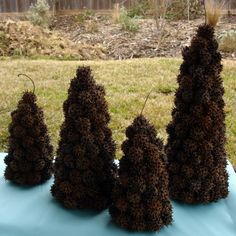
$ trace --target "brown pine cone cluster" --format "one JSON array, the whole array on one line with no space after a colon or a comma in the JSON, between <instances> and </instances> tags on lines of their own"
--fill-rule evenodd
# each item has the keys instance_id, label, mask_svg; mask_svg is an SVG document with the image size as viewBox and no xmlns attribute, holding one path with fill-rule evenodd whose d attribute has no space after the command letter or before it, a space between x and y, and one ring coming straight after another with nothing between
<instances>
[{"instance_id":1,"label":"brown pine cone cluster","mask_svg":"<svg viewBox=\"0 0 236 236\"><path fill-rule=\"evenodd\" d=\"M213 202L228 196L228 175L226 169L227 162L225 148L226 137L225 134L225 123L224 102L223 98L224 92L223 83L220 74L222 70L221 60L221 56L218 50L218 44L214 36L214 28L208 25L203 25L198 28L197 34L193 39L190 47L186 47L183 51L183 57L184 61L180 69L180 74L178 78L179 87L176 93L175 100L175 107L172 112L172 121L167 127L167 131L169 135L168 142L166 147L170 182L170 194L173 199L192 204Z\"/></svg>"},{"instance_id":2,"label":"brown pine cone cluster","mask_svg":"<svg viewBox=\"0 0 236 236\"><path fill-rule=\"evenodd\" d=\"M115 144L112 138L112 133L108 125L110 118L107 103L105 99L105 91L103 87L96 84L89 67L79 67L76 76L72 81L68 93L68 98L63 105L65 120L61 128L59 147L55 164L55 180L51 190L53 196L67 208L73 208L99 210L107 208L110 202L110 197L111 193L117 173L117 168L114 163L115 153Z\"/></svg>"},{"instance_id":3,"label":"brown pine cone cluster","mask_svg":"<svg viewBox=\"0 0 236 236\"><path fill-rule=\"evenodd\" d=\"M44 122L44 117L42 109L37 106L35 93L25 92L22 98L19 102L16 110L11 113L12 121L9 126L9 145L8 154L5 158L5 162L7 166L5 170L5 178L17 184L24 185L36 185L44 182L51 177L52 169L53 151L53 147L51 146L47 128Z\"/></svg>"},{"instance_id":4,"label":"brown pine cone cluster","mask_svg":"<svg viewBox=\"0 0 236 236\"><path fill-rule=\"evenodd\" d=\"M112 203L109 209L113 221L121 227L133 231L158 231L163 227L169 225L172 221L172 207L169 199L168 182L168 175L164 159L164 153L163 142L156 137L156 129L148 122L144 116L140 115L133 122L133 124L126 129L127 140L122 144L122 148L124 155L120 162L119 173L119 177L115 184L112 195Z\"/></svg>"}]
</instances>

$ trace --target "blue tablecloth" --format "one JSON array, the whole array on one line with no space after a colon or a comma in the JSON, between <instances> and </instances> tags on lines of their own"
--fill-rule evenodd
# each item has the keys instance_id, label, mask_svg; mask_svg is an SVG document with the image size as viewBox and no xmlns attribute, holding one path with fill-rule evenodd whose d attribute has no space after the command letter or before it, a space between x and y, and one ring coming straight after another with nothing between
<instances>
[{"instance_id":1,"label":"blue tablecloth","mask_svg":"<svg viewBox=\"0 0 236 236\"><path fill-rule=\"evenodd\" d=\"M3 160L4 154L0 154L0 236L93 236L116 236L139 235L182 236L236 236L236 176L231 165L228 165L228 170L230 177L230 186L229 184L230 193L227 199L221 200L219 202L206 205L190 206L173 202L174 217L174 221L172 225L163 229L158 233L136 233L128 232L119 228L112 223L107 210L98 214L85 211L73 210L67 210L60 206L52 197L50 193L50 187L52 183L52 179L42 185L34 187L19 187L4 180L3 174L5 166Z\"/></svg>"}]
</instances>

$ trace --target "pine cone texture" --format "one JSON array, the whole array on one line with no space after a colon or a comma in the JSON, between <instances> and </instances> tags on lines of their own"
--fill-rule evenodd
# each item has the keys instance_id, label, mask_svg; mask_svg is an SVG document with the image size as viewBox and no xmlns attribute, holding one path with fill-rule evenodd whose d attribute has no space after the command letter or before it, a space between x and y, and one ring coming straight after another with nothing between
<instances>
[{"instance_id":1,"label":"pine cone texture","mask_svg":"<svg viewBox=\"0 0 236 236\"><path fill-rule=\"evenodd\" d=\"M225 148L226 137L225 136L225 123L224 102L223 98L224 92L223 83L220 74L222 70L221 60L221 56L218 50L218 44L214 36L214 28L208 25L203 25L198 28L196 36L193 39L190 47L186 47L183 51L183 57L184 61L180 69L180 74L178 78L179 87L175 95L175 107L172 112L172 121L167 127L167 131L169 135L168 142L166 148L169 165L168 166L170 178L170 190L171 198L173 199L192 204L213 202L228 196L228 177L226 169L227 162Z\"/></svg>"},{"instance_id":2,"label":"pine cone texture","mask_svg":"<svg viewBox=\"0 0 236 236\"><path fill-rule=\"evenodd\" d=\"M115 153L115 144L112 138L112 133L108 126L110 119L108 108L105 98L105 91L103 87L96 84L89 67L79 67L76 76L72 81L68 93L68 98L64 103L64 110L65 120L61 128L59 147L55 164L55 181L51 189L52 195L67 208L89 209L96 210L102 210L108 207L111 193L117 173L117 168L114 163Z\"/></svg>"},{"instance_id":3,"label":"pine cone texture","mask_svg":"<svg viewBox=\"0 0 236 236\"><path fill-rule=\"evenodd\" d=\"M112 218L116 224L123 228L133 231L158 231L164 226L169 225L172 221L172 207L169 199L168 182L168 175L164 159L164 153L162 141L156 137L156 129L146 120L144 116L140 115L134 120L133 124L126 129L126 135L128 139L122 144L122 148L124 155L120 162L119 177L112 192L112 203L109 209Z\"/></svg>"},{"instance_id":4,"label":"pine cone texture","mask_svg":"<svg viewBox=\"0 0 236 236\"><path fill-rule=\"evenodd\" d=\"M36 185L44 182L51 177L52 169L53 151L53 147L51 146L47 128L44 122L44 117L42 109L37 106L36 101L36 96L31 92L25 92L21 100L19 101L17 109L11 113L12 121L9 126L9 143L8 154L5 158L5 163L7 166L5 170L5 178L17 184L24 185Z\"/></svg>"}]
</instances>

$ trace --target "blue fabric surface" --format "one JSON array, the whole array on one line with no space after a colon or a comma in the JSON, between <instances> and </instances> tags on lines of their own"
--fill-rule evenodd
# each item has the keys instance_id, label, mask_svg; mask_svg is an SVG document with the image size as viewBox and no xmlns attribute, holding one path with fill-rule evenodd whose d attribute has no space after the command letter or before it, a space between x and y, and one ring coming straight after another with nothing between
<instances>
[{"instance_id":1,"label":"blue fabric surface","mask_svg":"<svg viewBox=\"0 0 236 236\"><path fill-rule=\"evenodd\" d=\"M230 177L230 193L227 199L221 200L219 202L206 205L190 206L173 202L174 217L174 221L172 225L163 229L158 233L136 233L128 232L119 228L112 223L107 211L97 214L85 211L71 210L67 210L61 207L51 196L50 191L50 187L52 183L52 179L42 185L31 188L17 186L4 180L3 174L5 167L3 160L4 154L0 154L0 236L93 236L117 236L138 235L183 236L236 236L236 176L231 165L228 165L228 170Z\"/></svg>"}]
</instances>

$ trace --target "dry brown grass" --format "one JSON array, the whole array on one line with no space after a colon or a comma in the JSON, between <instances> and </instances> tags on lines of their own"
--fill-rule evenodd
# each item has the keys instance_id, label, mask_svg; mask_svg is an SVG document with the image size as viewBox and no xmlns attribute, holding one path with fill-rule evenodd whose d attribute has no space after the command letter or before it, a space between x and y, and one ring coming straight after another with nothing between
<instances>
[{"instance_id":1,"label":"dry brown grass","mask_svg":"<svg viewBox=\"0 0 236 236\"><path fill-rule=\"evenodd\" d=\"M114 23L118 23L120 18L120 13L121 15L120 11L121 13L121 8L119 3L115 3L113 7L112 14L112 19Z\"/></svg>"},{"instance_id":2,"label":"dry brown grass","mask_svg":"<svg viewBox=\"0 0 236 236\"><path fill-rule=\"evenodd\" d=\"M236 53L236 32L232 33L229 33L224 36L220 41L220 50L227 53Z\"/></svg>"},{"instance_id":3,"label":"dry brown grass","mask_svg":"<svg viewBox=\"0 0 236 236\"><path fill-rule=\"evenodd\" d=\"M66 99L69 82L74 75L78 65L91 65L98 82L102 84L106 87L107 94L112 120L110 124L118 147L117 158L121 157L120 146L125 137L124 132L126 127L130 124L133 119L141 110L147 94L153 89L144 111L144 115L155 125L159 133L160 137L166 140L166 135L165 128L171 118L171 110L173 106L174 91L177 87L176 78L181 60L177 59L137 59L139 60L82 62L74 61L50 61L40 60L36 61L26 60L17 60L1 61L0 78L0 110L7 109L13 110L24 89L31 89L32 85L28 80L23 78L17 78L17 73L26 73L35 80L36 88L36 92L40 106L44 108L46 120L48 125L54 146L57 146L60 126L63 120L62 107L62 103ZM226 92L225 96L227 119L226 117L228 142L227 147L228 156L235 165L236 163L236 70L236 61L229 60L224 62L225 67L223 72L224 82ZM10 121L10 113L0 114L0 151L7 151L7 128Z\"/></svg>"},{"instance_id":4,"label":"dry brown grass","mask_svg":"<svg viewBox=\"0 0 236 236\"><path fill-rule=\"evenodd\" d=\"M216 26L222 14L222 11L225 4L225 1L206 0L203 2L205 3L205 7L206 13L205 11L206 17L207 24L208 24L214 27Z\"/></svg>"}]
</instances>

